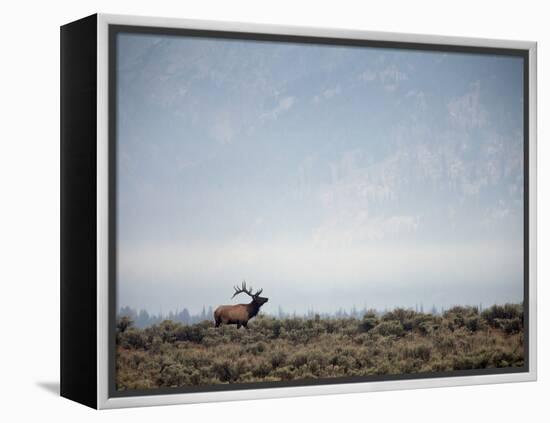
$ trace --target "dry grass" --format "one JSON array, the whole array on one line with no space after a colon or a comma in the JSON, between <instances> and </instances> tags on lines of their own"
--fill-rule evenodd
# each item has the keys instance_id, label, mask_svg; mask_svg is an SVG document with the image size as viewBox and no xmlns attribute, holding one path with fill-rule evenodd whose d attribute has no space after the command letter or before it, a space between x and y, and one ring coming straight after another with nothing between
<instances>
[{"instance_id":1,"label":"dry grass","mask_svg":"<svg viewBox=\"0 0 550 423\"><path fill-rule=\"evenodd\" d=\"M363 319L277 319L260 315L251 322L249 331L231 326L216 328L209 322L186 326L168 321L145 329L125 328L117 334L117 388L121 390L231 383L295 380L300 379L416 373L523 366L523 314L521 306L508 304L504 306L496 306L481 313L470 307L456 307L439 316L398 309L381 316L369 312Z\"/></svg>"}]
</instances>

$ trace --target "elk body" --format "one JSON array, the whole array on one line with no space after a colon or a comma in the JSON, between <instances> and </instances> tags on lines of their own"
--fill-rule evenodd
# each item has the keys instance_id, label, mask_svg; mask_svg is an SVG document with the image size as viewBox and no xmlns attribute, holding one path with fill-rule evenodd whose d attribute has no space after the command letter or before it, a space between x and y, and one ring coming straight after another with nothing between
<instances>
[{"instance_id":1,"label":"elk body","mask_svg":"<svg viewBox=\"0 0 550 423\"><path fill-rule=\"evenodd\" d=\"M247 289L245 280L243 282L241 288L234 287L235 291L232 298L241 293L244 293L248 295L253 299L249 304L226 305L222 305L216 308L214 312L215 326L218 327L222 324L236 324L238 329L242 326L248 329L247 324L249 320L258 314L260 307L268 301L268 298L262 297L259 295L262 293L263 289L258 290L254 295L251 287Z\"/></svg>"}]
</instances>

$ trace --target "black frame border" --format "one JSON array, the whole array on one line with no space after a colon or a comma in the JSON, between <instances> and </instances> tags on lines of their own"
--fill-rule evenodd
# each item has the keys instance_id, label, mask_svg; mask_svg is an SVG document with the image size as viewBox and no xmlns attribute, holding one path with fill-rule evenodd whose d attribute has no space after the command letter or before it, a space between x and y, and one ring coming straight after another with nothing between
<instances>
[{"instance_id":1,"label":"black frame border","mask_svg":"<svg viewBox=\"0 0 550 423\"><path fill-rule=\"evenodd\" d=\"M157 395L211 392L324 385L439 378L522 373L528 373L530 368L529 358L529 319L530 315L529 302L529 193L529 134L530 128L529 113L530 88L529 81L530 74L529 49L522 49L411 42L360 39L247 32L113 24L108 24L108 182L108 303L109 311L108 322L109 326L108 343L108 398L117 398ZM524 179L524 207L523 211L524 231L524 281L523 301L524 315L524 365L520 367L481 369L389 375L358 376L271 382L261 382L178 387L137 390L116 390L116 253L116 189L117 133L116 129L117 117L117 35L122 33L143 34L166 36L195 37L249 41L278 42L355 47L380 48L400 50L411 50L521 57L523 61L523 135L524 157L523 167Z\"/></svg>"},{"instance_id":2,"label":"black frame border","mask_svg":"<svg viewBox=\"0 0 550 423\"><path fill-rule=\"evenodd\" d=\"M97 356L97 133L97 15L91 15L60 27L60 395L93 408L97 408Z\"/></svg>"}]
</instances>

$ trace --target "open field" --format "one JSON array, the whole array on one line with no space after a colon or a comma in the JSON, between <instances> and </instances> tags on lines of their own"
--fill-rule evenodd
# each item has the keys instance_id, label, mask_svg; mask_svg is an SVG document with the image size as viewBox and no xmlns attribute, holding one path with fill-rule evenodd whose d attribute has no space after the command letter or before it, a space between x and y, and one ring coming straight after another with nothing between
<instances>
[{"instance_id":1,"label":"open field","mask_svg":"<svg viewBox=\"0 0 550 423\"><path fill-rule=\"evenodd\" d=\"M374 375L397 374L523 366L523 311L521 305L508 304L491 307L480 313L475 307L455 307L438 316L399 308L379 316L373 312L366 313L363 319L294 318L280 319L260 315L251 321L248 330L231 326L215 328L211 320L189 326L169 321L143 329L134 328L123 318L119 320L117 338L117 389L121 390L200 385Z\"/></svg>"}]
</instances>

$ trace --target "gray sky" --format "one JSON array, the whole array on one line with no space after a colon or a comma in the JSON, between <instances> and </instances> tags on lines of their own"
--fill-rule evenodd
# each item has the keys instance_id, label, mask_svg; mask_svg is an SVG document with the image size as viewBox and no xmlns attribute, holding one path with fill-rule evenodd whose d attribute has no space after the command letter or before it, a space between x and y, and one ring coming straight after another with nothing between
<instances>
[{"instance_id":1,"label":"gray sky","mask_svg":"<svg viewBox=\"0 0 550 423\"><path fill-rule=\"evenodd\" d=\"M523 121L522 62L519 58L466 54L292 44L166 36L124 34L118 36L118 305L165 312L186 307L195 313L204 306L231 303L232 286L245 279L271 299L265 312L314 310L326 312L364 306L380 308L398 306L497 303L523 300Z\"/></svg>"}]
</instances>

